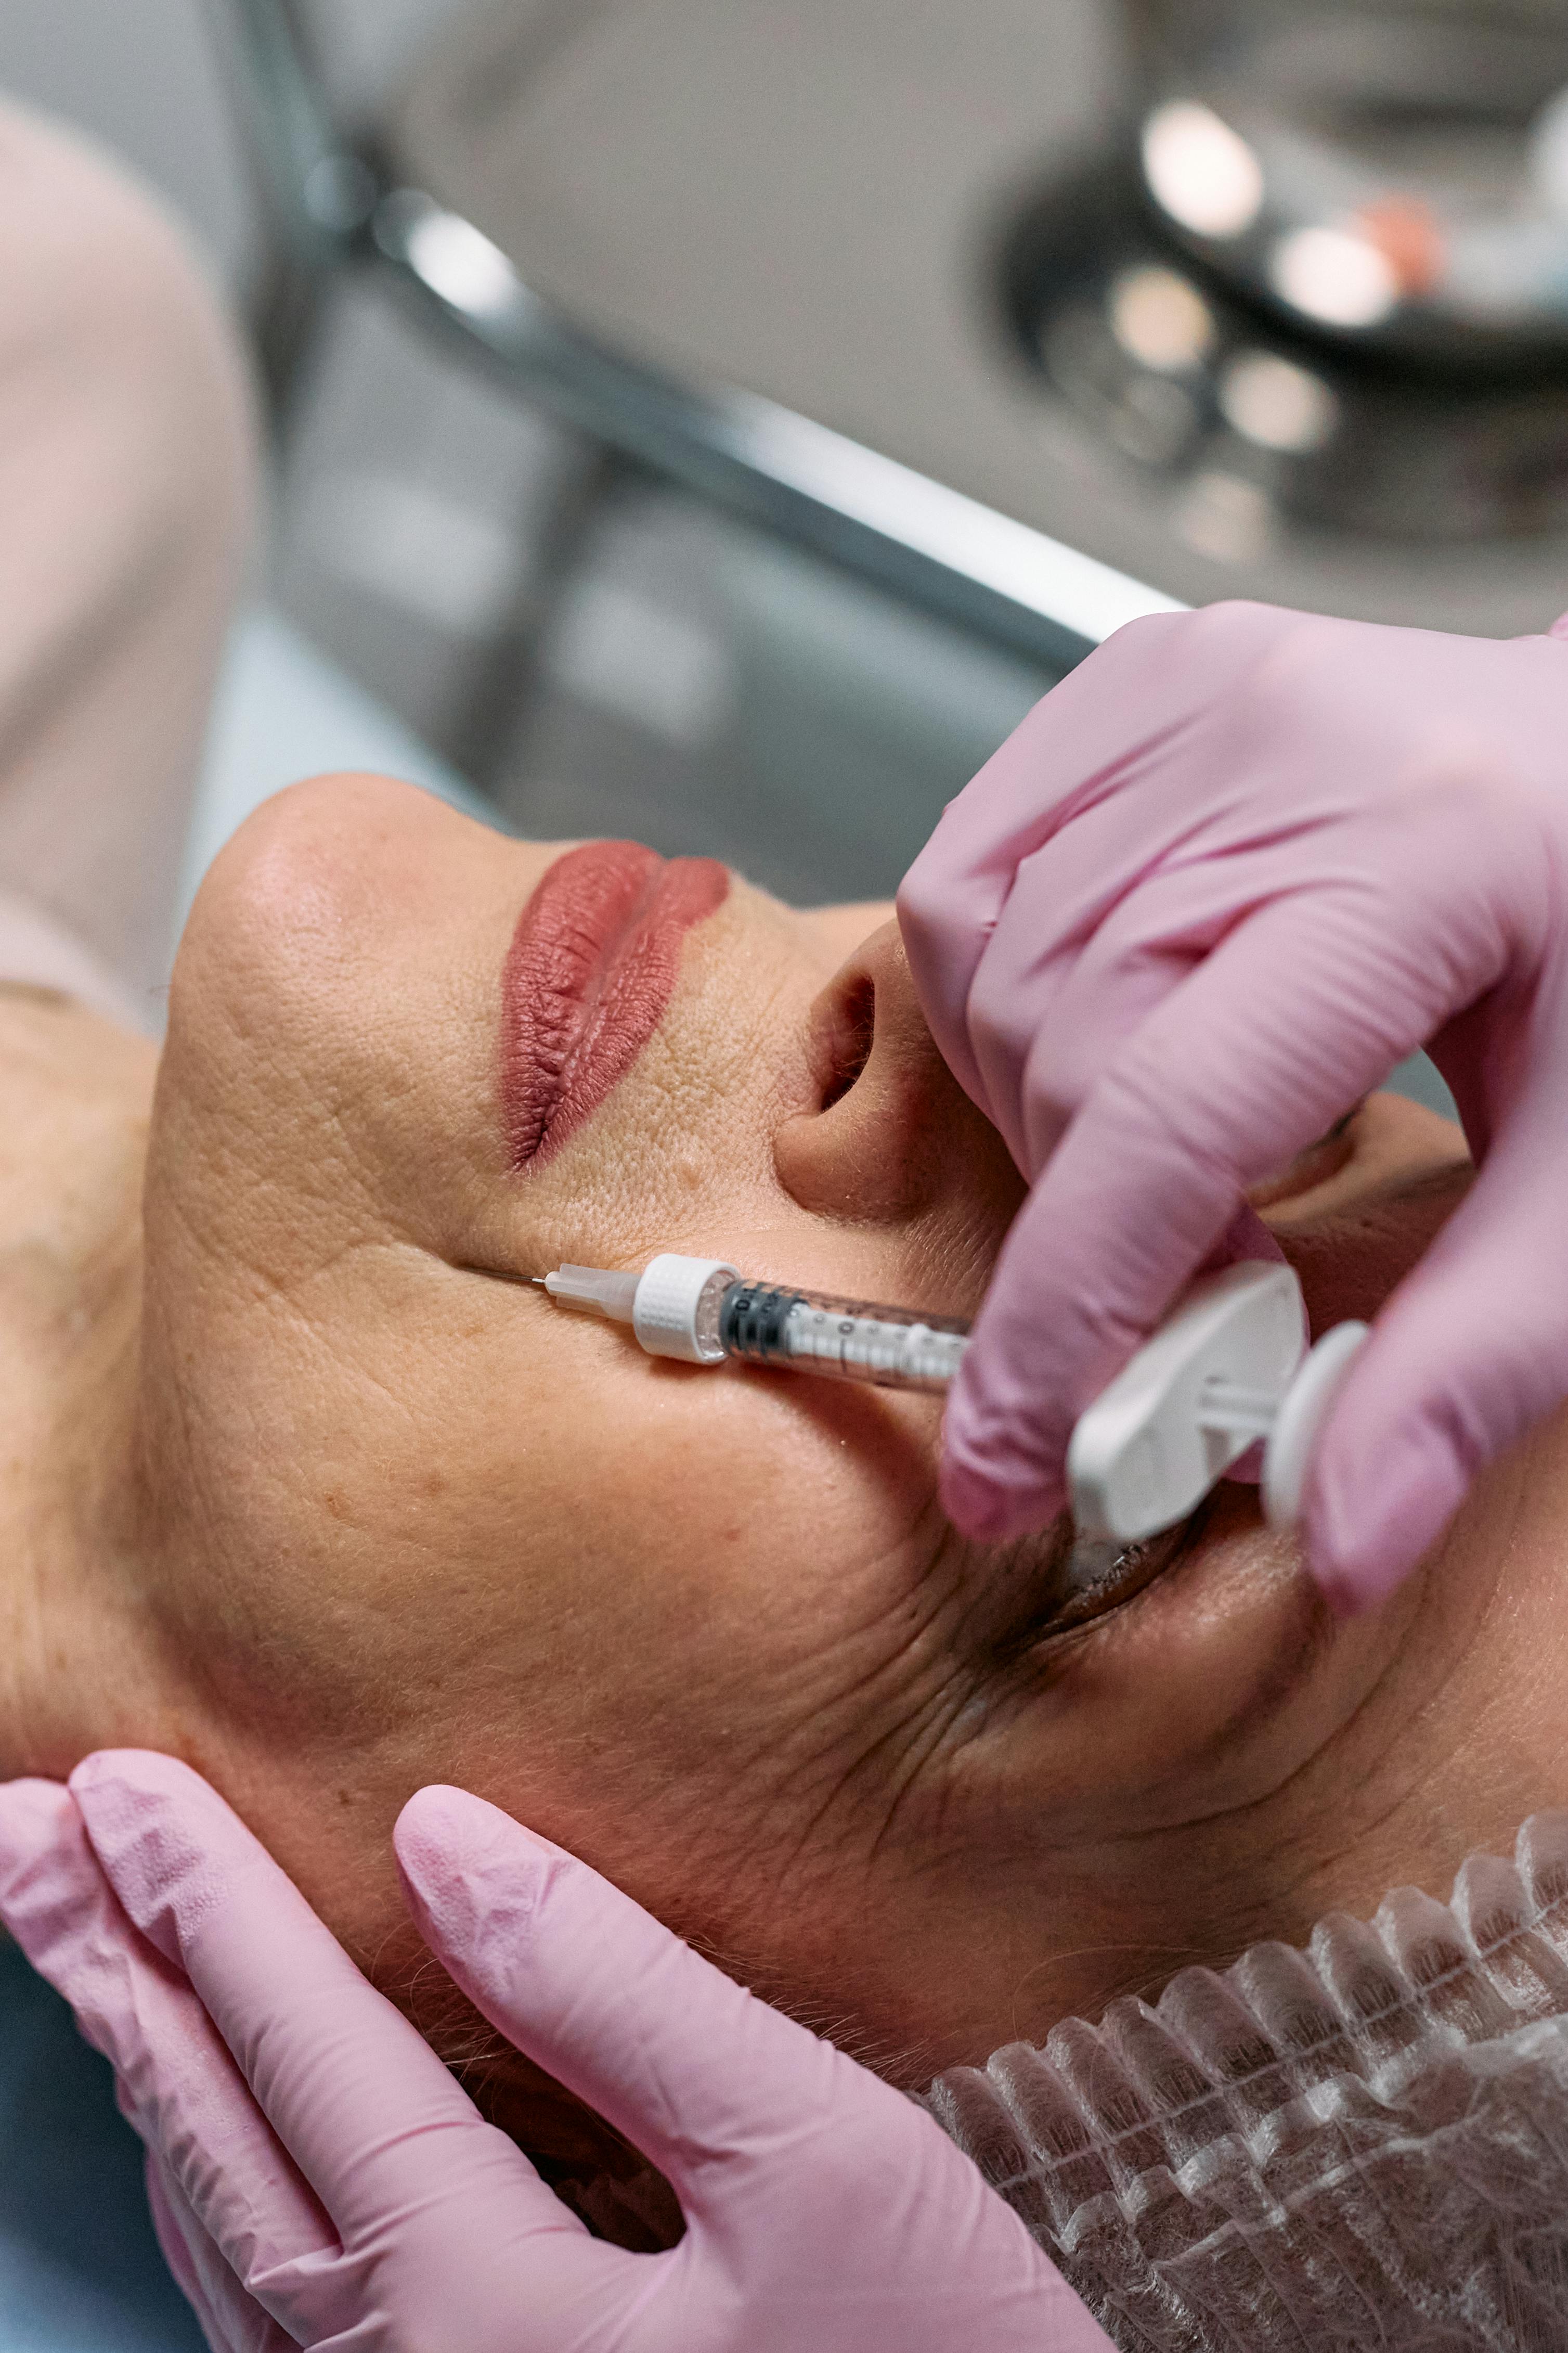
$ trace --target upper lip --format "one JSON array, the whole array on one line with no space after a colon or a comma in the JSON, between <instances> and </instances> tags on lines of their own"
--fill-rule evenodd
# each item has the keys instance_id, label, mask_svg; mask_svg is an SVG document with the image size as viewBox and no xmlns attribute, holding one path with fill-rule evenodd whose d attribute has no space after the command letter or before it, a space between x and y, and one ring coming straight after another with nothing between
<instances>
[{"instance_id":1,"label":"upper lip","mask_svg":"<svg viewBox=\"0 0 1568 2353\"><path fill-rule=\"evenodd\" d=\"M633 1063L658 1024L674 987L683 932L720 904L729 886L726 871L706 858L666 860L638 844L608 840L568 851L552 865L521 913L503 969L501 1090L510 1162L520 1171L547 1158L588 1117Z\"/></svg>"}]
</instances>

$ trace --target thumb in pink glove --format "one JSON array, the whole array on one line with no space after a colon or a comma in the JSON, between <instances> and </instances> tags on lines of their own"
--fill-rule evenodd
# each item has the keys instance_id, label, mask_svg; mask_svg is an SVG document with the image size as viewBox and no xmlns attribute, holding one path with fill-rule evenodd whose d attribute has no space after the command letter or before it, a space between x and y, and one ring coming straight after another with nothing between
<instances>
[{"instance_id":1,"label":"thumb in pink glove","mask_svg":"<svg viewBox=\"0 0 1568 2353\"><path fill-rule=\"evenodd\" d=\"M943 1058L1005 1137L1033 1189L1007 1240L947 1410L942 1498L963 1530L997 1540L1045 1524L1066 1502L1062 1465L1075 1419L1147 1335L1235 1219L1247 1189L1289 1163L1410 1053L1426 1044L1455 1093L1480 1173L1466 1201L1384 1309L1321 1430L1304 1498L1310 1567L1338 1607L1363 1607L1391 1591L1440 1532L1479 1469L1568 1395L1568 1232L1559 1207L1568 1108L1568 648L1545 637L1496 643L1231 605L1131 623L1046 697L943 817L900 892L899 913L916 986Z\"/></svg>"},{"instance_id":2,"label":"thumb in pink glove","mask_svg":"<svg viewBox=\"0 0 1568 2353\"><path fill-rule=\"evenodd\" d=\"M984 2345L987 2353L1108 2353L1109 2343L1006 2206L918 2106L733 1984L584 1865L483 1802L455 1789L424 1789L405 1807L395 1838L408 1899L432 1952L501 2032L626 2133L667 2175L683 2204L687 2235L668 2253L634 2256L594 2239L473 2105L405 2020L371 1989L267 1853L205 1781L171 1758L117 1751L88 1759L69 1786L22 1781L0 1789L0 1915L115 2067L122 2106L148 2146L150 2189L163 2249L218 2353L281 2353L289 2345L479 2353L935 2353Z\"/></svg>"}]
</instances>

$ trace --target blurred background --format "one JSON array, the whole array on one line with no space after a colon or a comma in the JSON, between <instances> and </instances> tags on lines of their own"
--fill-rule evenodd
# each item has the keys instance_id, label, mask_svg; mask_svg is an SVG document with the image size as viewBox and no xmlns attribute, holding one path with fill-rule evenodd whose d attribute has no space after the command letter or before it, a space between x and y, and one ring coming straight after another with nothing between
<instances>
[{"instance_id":1,"label":"blurred background","mask_svg":"<svg viewBox=\"0 0 1568 2353\"><path fill-rule=\"evenodd\" d=\"M1568 592L1568 18L1557 0L1393 0L1353 7L1256 0L8 0L0 17L0 85L89 129L165 192L254 332L275 427L272 516L217 724L210 836L262 788L356 755L475 786L507 825L536 835L633 832L663 848L714 850L796 899L887 892L945 801L1066 665L1131 612L1233 595L1499 634L1545 625Z\"/></svg>"},{"instance_id":2,"label":"blurred background","mask_svg":"<svg viewBox=\"0 0 1568 2353\"><path fill-rule=\"evenodd\" d=\"M184 0L8 0L0 14L0 87L89 129L162 189L184 217L236 305L256 326L278 404L271 516L248 619L218 714L216 805L205 812L192 872L242 804L300 772L358 761L442 781L445 763L476 782L509 827L542 837L633 833L664 849L715 851L782 892L805 901L889 892L941 807L1056 674L1050 664L929 617L603 446L420 313L347 242L299 266L286 178L268 152L269 105L287 115L289 97L261 88L247 12ZM452 0L330 0L294 17L326 108L373 151L410 75L463 9Z\"/></svg>"}]
</instances>

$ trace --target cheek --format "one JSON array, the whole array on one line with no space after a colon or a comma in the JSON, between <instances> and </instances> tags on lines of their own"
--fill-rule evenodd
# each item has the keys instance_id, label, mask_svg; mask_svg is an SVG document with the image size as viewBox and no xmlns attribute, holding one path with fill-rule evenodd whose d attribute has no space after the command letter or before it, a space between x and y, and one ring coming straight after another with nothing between
<instances>
[{"instance_id":1,"label":"cheek","mask_svg":"<svg viewBox=\"0 0 1568 2353\"><path fill-rule=\"evenodd\" d=\"M754 1879L757 1854L799 1852L829 1789L840 1792L883 1717L897 1723L911 1666L933 1478L931 1431L879 1411L885 1400L839 1385L686 1370L652 1363L606 1366L601 1383L559 1376L518 1452L499 1451L477 1482L491 1495L487 1519L466 1518L468 1581L454 1614L470 1613L468 1710L479 1771L503 1775L528 1818L649 1897L676 1885L709 1894ZM858 1797L839 1800L847 1832Z\"/></svg>"},{"instance_id":2,"label":"cheek","mask_svg":"<svg viewBox=\"0 0 1568 2353\"><path fill-rule=\"evenodd\" d=\"M1200 1554L1131 1613L1126 1641L1116 1643L1113 1675L1123 1697L1116 1715L1114 1802L1121 1827L1142 1831L1176 1828L1215 1816L1237 1814L1269 1798L1331 1736L1342 1710L1342 1653L1326 1672L1336 1630L1290 1540L1260 1529L1252 1493L1233 1487L1217 1493Z\"/></svg>"},{"instance_id":3,"label":"cheek","mask_svg":"<svg viewBox=\"0 0 1568 2353\"><path fill-rule=\"evenodd\" d=\"M517 1460L493 1459L490 1478L515 1493L535 1590L571 1592L587 1614L574 1633L586 1641L608 1615L626 1631L627 1672L684 1689L688 1713L694 1672L702 1690L764 1682L782 1652L830 1651L836 1636L880 1607L880 1586L933 1507L937 1407L926 1399L892 1399L851 1385L728 1369L709 1373L633 1356L609 1335L592 1334L568 1366L558 1364L536 1410L525 1413Z\"/></svg>"},{"instance_id":4,"label":"cheek","mask_svg":"<svg viewBox=\"0 0 1568 2353\"><path fill-rule=\"evenodd\" d=\"M910 1540L933 1514L938 1402L784 1375L691 1369L639 1355L619 1333L520 1303L520 1312L468 1338L452 1329L381 1372L389 1395L376 1400L349 1390L333 1435L300 1470L313 1490L337 1607L372 1573L384 1610L382 1643L405 1676L460 1656L493 1721L531 1725L614 1722L622 1748L647 1756L667 1742L694 1767L693 1725L721 1716L737 1744L773 1736L774 1697L797 1668L831 1679L842 1643L880 1620L908 1583ZM330 1498L324 1489L328 1462L342 1474Z\"/></svg>"},{"instance_id":5,"label":"cheek","mask_svg":"<svg viewBox=\"0 0 1568 2353\"><path fill-rule=\"evenodd\" d=\"M1333 1622L1304 1570L1294 1541L1259 1528L1251 1495L1223 1493L1214 1513L1198 1589L1184 1609L1166 1596L1141 1639L1158 1654L1165 1672L1156 1678L1147 1651L1142 1665L1150 1688L1140 1739L1131 1753L1151 1822L1239 1810L1272 1795L1334 1730L1339 1713L1337 1680L1321 1680L1316 1669L1333 1643Z\"/></svg>"},{"instance_id":6,"label":"cheek","mask_svg":"<svg viewBox=\"0 0 1568 2353\"><path fill-rule=\"evenodd\" d=\"M852 1837L867 1796L855 1774L883 1717L897 1726L911 1669L933 1499L938 1405L827 1382L677 1367L635 1355L618 1335L581 1321L529 1314L530 1304L421 1261L367 1298L362 1264L352 1267L354 1354L340 1342L306 1397L297 1363L263 1314L237 1315L225 1356L244 1371L245 1395L204 1399L199 1479L183 1482L184 1647L211 1667L230 1788L242 1767L247 1810L317 1899L368 1936L398 1914L385 1844L399 1803L432 1778L471 1787L592 1860L644 1900L719 1934L738 1912L776 1897L779 1858L803 1853L828 1794ZM240 1487L226 1467L261 1455L285 1470L272 1485ZM213 1526L188 1508L198 1492L221 1521L222 1577L212 1575Z\"/></svg>"},{"instance_id":7,"label":"cheek","mask_svg":"<svg viewBox=\"0 0 1568 2353\"><path fill-rule=\"evenodd\" d=\"M1231 1484L1217 1491L1200 1548L1142 1595L1041 1666L1022 1722L1009 1736L1013 1763L1038 1804L1047 1788L1054 1839L1110 1855L1124 1841L1142 1872L1152 1853L1159 1870L1191 1854L1183 1835L1226 1823L1247 1825L1335 1740L1386 1664L1390 1630L1374 1618L1336 1625L1308 1578L1292 1543L1260 1528L1252 1493Z\"/></svg>"}]
</instances>

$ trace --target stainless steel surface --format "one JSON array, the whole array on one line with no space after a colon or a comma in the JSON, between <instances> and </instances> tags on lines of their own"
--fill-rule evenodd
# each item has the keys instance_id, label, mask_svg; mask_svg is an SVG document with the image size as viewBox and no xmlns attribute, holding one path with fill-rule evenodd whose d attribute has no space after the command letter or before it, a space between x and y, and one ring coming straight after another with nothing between
<instances>
[{"instance_id":1,"label":"stainless steel surface","mask_svg":"<svg viewBox=\"0 0 1568 2353\"><path fill-rule=\"evenodd\" d=\"M427 308L398 298L398 278L385 269L339 280L295 404L281 464L273 580L289 616L451 758L471 758L476 711L492 714L492 749L470 768L515 829L537 839L629 836L668 853L716 854L795 903L887 897L949 800L1058 674L872 592L843 569L628 467L588 517L568 579L545 554L575 440L529 401L512 373L476 367L471 343L431 334ZM526 657L508 638L533 607Z\"/></svg>"},{"instance_id":2,"label":"stainless steel surface","mask_svg":"<svg viewBox=\"0 0 1568 2353\"><path fill-rule=\"evenodd\" d=\"M540 0L506 0L467 17L416 77L387 125L395 174L483 234L569 338L673 385L717 388L753 397L1183 602L1240 594L1376 617L1500 633L1542 626L1564 602L1568 541L1496 537L1414 565L1397 542L1279 512L1218 461L1203 480L1154 486L1104 435L1047 391L1017 343L1002 283L1002 254L1021 212L1046 182L1129 137L1130 63L1104 0L973 0L962 10L921 0L613 0L565 8Z\"/></svg>"}]
</instances>

